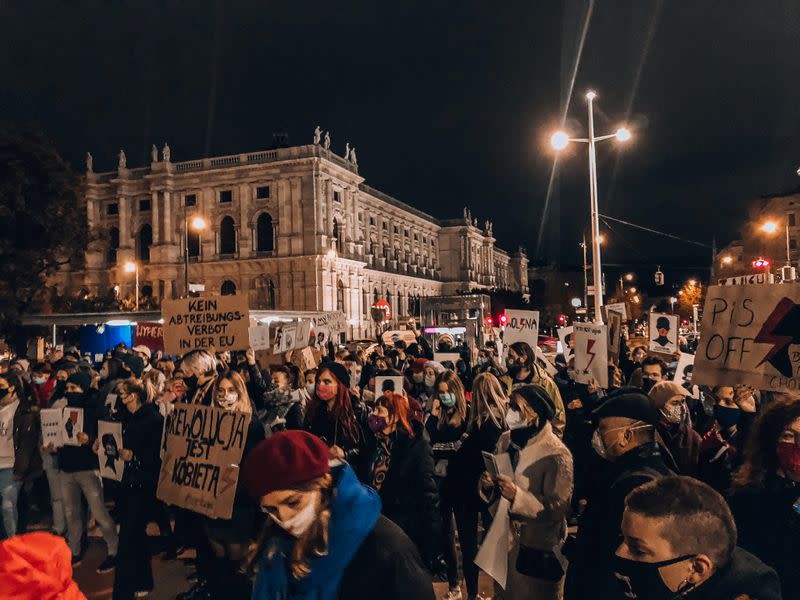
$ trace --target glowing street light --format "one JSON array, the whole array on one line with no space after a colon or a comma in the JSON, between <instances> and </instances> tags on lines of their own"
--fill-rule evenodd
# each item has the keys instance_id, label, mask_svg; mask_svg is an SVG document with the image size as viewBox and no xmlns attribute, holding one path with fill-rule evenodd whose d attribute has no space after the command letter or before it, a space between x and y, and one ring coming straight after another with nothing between
<instances>
[{"instance_id":1,"label":"glowing street light","mask_svg":"<svg viewBox=\"0 0 800 600\"><path fill-rule=\"evenodd\" d=\"M582 303L581 299L577 297L573 297L570 302L573 307L577 308L581 307Z\"/></svg>"},{"instance_id":2,"label":"glowing street light","mask_svg":"<svg viewBox=\"0 0 800 600\"><path fill-rule=\"evenodd\" d=\"M596 149L596 143L602 141L614 138L619 142L626 142L632 138L631 132L626 128L620 128L614 133L606 135L595 136L594 125L593 102L598 95L594 90L589 90L585 95L588 106L588 138L570 138L566 132L562 131L555 132L551 138L551 144L555 150L563 150L571 142L587 143L589 151L590 208L592 233L592 263L594 287L594 298L595 322L602 323L602 275L601 252L600 246L603 241L603 237L599 232L599 218Z\"/></svg>"},{"instance_id":3,"label":"glowing street light","mask_svg":"<svg viewBox=\"0 0 800 600\"><path fill-rule=\"evenodd\" d=\"M774 221L769 221L764 222L760 229L764 232L770 234L775 233L778 228L778 224Z\"/></svg>"},{"instance_id":4,"label":"glowing street light","mask_svg":"<svg viewBox=\"0 0 800 600\"><path fill-rule=\"evenodd\" d=\"M632 281L634 278L634 274L632 273L628 273L624 275L624 279L627 281Z\"/></svg>"},{"instance_id":5,"label":"glowing street light","mask_svg":"<svg viewBox=\"0 0 800 600\"><path fill-rule=\"evenodd\" d=\"M791 267L790 239L788 218L785 223L786 258L786 267ZM779 229L779 225L776 221L768 220L761 225L760 230L768 234L773 234Z\"/></svg>"},{"instance_id":6,"label":"glowing street light","mask_svg":"<svg viewBox=\"0 0 800 600\"><path fill-rule=\"evenodd\" d=\"M130 261L124 264L123 267L124 271L128 273L135 273L135 310L138 311L139 309L139 271L138 264L134 262Z\"/></svg>"},{"instance_id":7,"label":"glowing street light","mask_svg":"<svg viewBox=\"0 0 800 600\"><path fill-rule=\"evenodd\" d=\"M184 293L188 298L189 292L189 247L188 249L189 232L190 228L199 234L199 233L207 228L208 224L201 216L196 215L190 218L188 214L185 214L184 225Z\"/></svg>"},{"instance_id":8,"label":"glowing street light","mask_svg":"<svg viewBox=\"0 0 800 600\"><path fill-rule=\"evenodd\" d=\"M733 261L733 257L729 256L724 256L722 259L722 263L725 265L731 265Z\"/></svg>"},{"instance_id":9,"label":"glowing street light","mask_svg":"<svg viewBox=\"0 0 800 600\"><path fill-rule=\"evenodd\" d=\"M598 234L597 236L597 240L598 244L603 244L605 241L605 236L602 234Z\"/></svg>"}]
</instances>

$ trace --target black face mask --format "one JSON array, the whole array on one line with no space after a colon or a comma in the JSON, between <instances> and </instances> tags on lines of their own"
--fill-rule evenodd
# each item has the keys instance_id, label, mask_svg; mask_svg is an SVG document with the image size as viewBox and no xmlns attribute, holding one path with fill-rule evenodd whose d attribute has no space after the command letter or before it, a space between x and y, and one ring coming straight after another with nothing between
<instances>
[{"instance_id":1,"label":"black face mask","mask_svg":"<svg viewBox=\"0 0 800 600\"><path fill-rule=\"evenodd\" d=\"M0 399L2 399L6 397L9 393L9 388L3 388L5 389L0 389Z\"/></svg>"},{"instance_id":2,"label":"black face mask","mask_svg":"<svg viewBox=\"0 0 800 600\"><path fill-rule=\"evenodd\" d=\"M614 574L619 584L625 598L644 600L671 600L679 598L696 586L687 582L681 585L678 590L674 592L667 587L660 574L659 568L673 564L692 558L697 555L684 555L668 560L657 562L645 562L626 559L615 555L614 560Z\"/></svg>"},{"instance_id":3,"label":"black face mask","mask_svg":"<svg viewBox=\"0 0 800 600\"><path fill-rule=\"evenodd\" d=\"M183 377L183 381L189 390L193 390L197 388L198 384L198 378L196 375L194 375Z\"/></svg>"},{"instance_id":4,"label":"black face mask","mask_svg":"<svg viewBox=\"0 0 800 600\"><path fill-rule=\"evenodd\" d=\"M74 405L82 400L84 396L84 392L68 392L64 394L67 400L68 404Z\"/></svg>"}]
</instances>

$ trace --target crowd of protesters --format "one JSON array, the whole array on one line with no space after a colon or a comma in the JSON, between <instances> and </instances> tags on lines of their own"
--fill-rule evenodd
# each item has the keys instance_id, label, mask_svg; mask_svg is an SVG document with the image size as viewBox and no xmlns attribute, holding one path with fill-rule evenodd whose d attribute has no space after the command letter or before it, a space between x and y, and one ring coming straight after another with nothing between
<instances>
[{"instance_id":1,"label":"crowd of protesters","mask_svg":"<svg viewBox=\"0 0 800 600\"><path fill-rule=\"evenodd\" d=\"M66 540L52 552L69 552L73 568L83 561L90 520L98 525L108 553L96 570L114 573L114 599L147 597L154 589L148 523L158 524L166 561L189 556L196 572L179 599L253 598L258 600L394 598L433 599L433 581L447 581L447 600L479 598L477 557L494 526L501 542L489 549L506 564L492 597L581 600L590 598L787 599L800 597L800 398L759 391L745 386L702 388L671 380L676 365L621 341L619 364L609 364L609 387L578 383L563 353L548 359L525 342L469 347L442 336L436 351L459 354L457 362L437 362L425 337L415 335L417 341L327 347L317 368L303 369L288 354L283 364L259 365L254 352L215 353L200 349L176 358L143 347L115 347L100 364L92 364L75 348L51 352L43 363L14 358L0 366L0 491L4 542L0 544L0 597L40 598L41 572L67 561L41 561L42 533L31 533L33 508L48 515L49 532ZM231 519L215 519L161 502L156 495L161 466L162 432L176 402L207 405L251 415ZM83 408L83 427L75 446L43 446L39 410L60 407ZM98 421L121 422L124 475L121 482L100 478L98 467ZM82 597L69 576L48 578L68 598ZM487 471L487 455L507 455L512 469L503 473ZM402 390L388 382L376 389L377 377L403 377Z\"/></svg>"}]
</instances>

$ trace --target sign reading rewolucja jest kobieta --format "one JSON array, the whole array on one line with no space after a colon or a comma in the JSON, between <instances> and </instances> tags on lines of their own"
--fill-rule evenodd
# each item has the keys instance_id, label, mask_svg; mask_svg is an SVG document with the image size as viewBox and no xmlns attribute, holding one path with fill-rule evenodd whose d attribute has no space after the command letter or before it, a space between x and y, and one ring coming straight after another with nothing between
<instances>
[{"instance_id":1,"label":"sign reading rewolucja jest kobieta","mask_svg":"<svg viewBox=\"0 0 800 600\"><path fill-rule=\"evenodd\" d=\"M198 349L212 349L216 351L225 351L246 350L249 345L249 310L246 295L232 295L200 298L165 300L162 305L164 349L165 353L179 355Z\"/></svg>"},{"instance_id":2,"label":"sign reading rewolucja jest kobieta","mask_svg":"<svg viewBox=\"0 0 800 600\"><path fill-rule=\"evenodd\" d=\"M713 286L708 289L700 331L701 336L695 357L693 375L693 384L720 385L748 384L762 390L781 391L795 391L800 389L800 284L783 284L779 285L757 285Z\"/></svg>"}]
</instances>

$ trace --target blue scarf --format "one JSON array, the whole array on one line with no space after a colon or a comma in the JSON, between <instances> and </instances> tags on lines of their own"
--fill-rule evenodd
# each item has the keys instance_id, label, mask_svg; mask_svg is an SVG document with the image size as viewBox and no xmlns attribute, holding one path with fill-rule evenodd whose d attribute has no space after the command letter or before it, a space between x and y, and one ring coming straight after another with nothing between
<instances>
[{"instance_id":1,"label":"blue scarf","mask_svg":"<svg viewBox=\"0 0 800 600\"><path fill-rule=\"evenodd\" d=\"M359 482L349 465L345 464L332 470L335 489L332 499L328 538L328 555L313 559L310 563L311 573L299 580L294 580L288 572L287 559L295 540L286 536L273 540L262 555L252 595L252 600L337 600L340 583L345 570L351 560L375 525L381 511L381 502L377 493ZM267 562L266 557L272 547L276 550L271 561Z\"/></svg>"}]
</instances>

